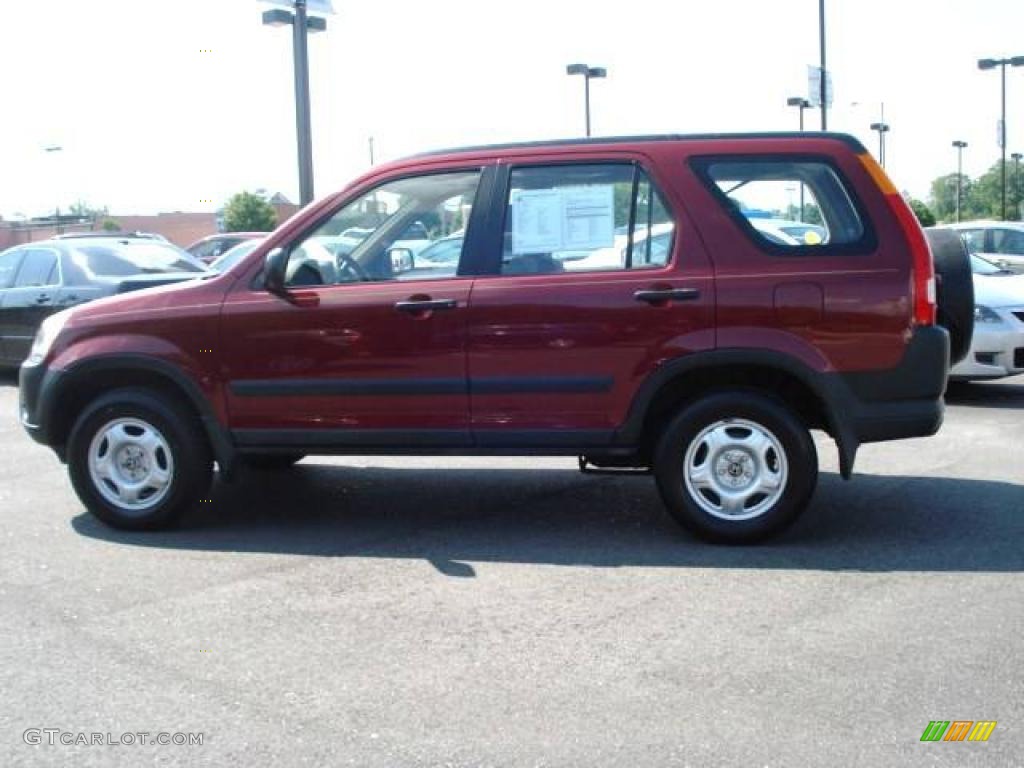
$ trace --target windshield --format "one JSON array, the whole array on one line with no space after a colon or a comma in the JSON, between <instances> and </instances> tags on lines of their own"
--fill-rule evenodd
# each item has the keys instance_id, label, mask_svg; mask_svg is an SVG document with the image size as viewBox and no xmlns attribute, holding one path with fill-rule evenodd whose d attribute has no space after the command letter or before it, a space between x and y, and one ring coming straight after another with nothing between
<instances>
[{"instance_id":1,"label":"windshield","mask_svg":"<svg viewBox=\"0 0 1024 768\"><path fill-rule=\"evenodd\" d=\"M210 265L210 269L219 272L224 272L233 267L251 253L262 243L262 239L252 239L241 243L235 246L213 261Z\"/></svg>"},{"instance_id":2,"label":"windshield","mask_svg":"<svg viewBox=\"0 0 1024 768\"><path fill-rule=\"evenodd\" d=\"M972 254L970 256L972 273L982 275L989 275L1005 273L1007 271L990 262L976 255Z\"/></svg>"},{"instance_id":3,"label":"windshield","mask_svg":"<svg viewBox=\"0 0 1024 768\"><path fill-rule=\"evenodd\" d=\"M208 271L186 252L172 245L153 241L141 241L128 244L109 245L91 244L76 245L71 254L71 261L78 267L95 277L117 277L138 275L188 272L201 273Z\"/></svg>"}]
</instances>

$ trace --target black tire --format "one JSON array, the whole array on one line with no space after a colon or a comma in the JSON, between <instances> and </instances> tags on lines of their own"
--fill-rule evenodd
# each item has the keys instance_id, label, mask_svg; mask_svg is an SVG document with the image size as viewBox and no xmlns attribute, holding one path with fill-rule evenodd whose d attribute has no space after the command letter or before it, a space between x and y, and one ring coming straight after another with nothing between
<instances>
[{"instance_id":1,"label":"black tire","mask_svg":"<svg viewBox=\"0 0 1024 768\"><path fill-rule=\"evenodd\" d=\"M730 390L706 396L684 407L665 428L657 445L654 458L654 471L661 497L673 518L691 532L710 541L731 544L753 543L779 533L795 521L808 504L817 482L818 470L817 453L810 433L783 402L755 390ZM779 490L761 494L753 493L736 514L740 517L750 515L749 519L730 519L724 508L727 500L709 488L703 491L689 487L686 477L687 452L693 444L692 468L704 467L725 479L711 478L716 483L728 482L749 483L738 495L752 491L760 473L745 481L745 467L758 472L758 460L739 445L742 440L752 438L757 430L770 437L761 462L763 476L776 483ZM704 430L711 430L736 442L719 449L710 448ZM706 508L715 506L719 505L718 515ZM775 444L781 449L782 457L776 456Z\"/></svg>"},{"instance_id":2,"label":"black tire","mask_svg":"<svg viewBox=\"0 0 1024 768\"><path fill-rule=\"evenodd\" d=\"M974 323L974 286L969 253L959 233L955 230L944 228L930 228L925 231L933 257L936 275L936 295L938 307L938 323L947 329L950 335L950 364L955 365L968 355L972 342Z\"/></svg>"},{"instance_id":3,"label":"black tire","mask_svg":"<svg viewBox=\"0 0 1024 768\"><path fill-rule=\"evenodd\" d=\"M243 462L248 468L258 471L283 471L291 468L305 457L305 454L299 453L290 453L286 454L258 454L244 455Z\"/></svg>"},{"instance_id":4,"label":"black tire","mask_svg":"<svg viewBox=\"0 0 1024 768\"><path fill-rule=\"evenodd\" d=\"M125 530L152 530L173 526L184 512L206 498L211 484L213 459L208 440L194 412L186 405L161 393L147 389L127 388L109 392L89 404L78 417L68 440L67 457L70 480L82 503L97 517L113 527ZM108 497L119 489L117 483L124 479L124 465L115 460L117 451L99 436L111 423L125 419L132 421L127 429L145 435L144 425L163 439L153 455L142 459L143 465L138 471L144 473L148 464L160 465L169 475L169 480L147 498L140 493L140 503L152 505L142 509L129 509ZM97 452L112 455L112 464L119 464L111 472L112 480L106 481L107 493L99 488L90 469L89 456L95 439L98 445ZM122 450L144 453L137 445L126 443ZM161 497L154 503L153 496Z\"/></svg>"}]
</instances>

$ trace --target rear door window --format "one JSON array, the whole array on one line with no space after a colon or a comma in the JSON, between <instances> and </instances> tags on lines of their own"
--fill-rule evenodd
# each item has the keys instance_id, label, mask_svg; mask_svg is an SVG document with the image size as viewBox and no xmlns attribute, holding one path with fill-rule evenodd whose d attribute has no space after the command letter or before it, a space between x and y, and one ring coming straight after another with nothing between
<instances>
[{"instance_id":1,"label":"rear door window","mask_svg":"<svg viewBox=\"0 0 1024 768\"><path fill-rule=\"evenodd\" d=\"M832 254L867 250L872 244L870 231L852 195L836 170L827 161L807 158L731 157L725 158L698 158L693 162L699 174L745 231L769 252L786 255Z\"/></svg>"},{"instance_id":2,"label":"rear door window","mask_svg":"<svg viewBox=\"0 0 1024 768\"><path fill-rule=\"evenodd\" d=\"M603 163L520 167L511 169L505 215L501 274L509 275L572 272L630 270L663 267L669 262L675 237L675 223L662 196L649 176L638 166L628 163Z\"/></svg>"}]
</instances>

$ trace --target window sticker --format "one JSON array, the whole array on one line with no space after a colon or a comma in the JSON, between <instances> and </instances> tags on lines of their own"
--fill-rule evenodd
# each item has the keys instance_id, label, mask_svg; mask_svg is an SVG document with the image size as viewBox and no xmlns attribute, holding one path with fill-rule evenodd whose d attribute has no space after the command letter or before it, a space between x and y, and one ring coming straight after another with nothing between
<instances>
[{"instance_id":1,"label":"window sticker","mask_svg":"<svg viewBox=\"0 0 1024 768\"><path fill-rule=\"evenodd\" d=\"M514 190L511 197L512 211L512 241L513 255L571 250L589 250L614 246L615 225L614 185L591 185L537 190Z\"/></svg>"}]
</instances>

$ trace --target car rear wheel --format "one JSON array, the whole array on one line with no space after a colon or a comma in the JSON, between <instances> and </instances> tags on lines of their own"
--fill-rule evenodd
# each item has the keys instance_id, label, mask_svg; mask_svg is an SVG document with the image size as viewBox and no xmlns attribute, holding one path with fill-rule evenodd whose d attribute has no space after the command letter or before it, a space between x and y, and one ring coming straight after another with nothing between
<instances>
[{"instance_id":1,"label":"car rear wheel","mask_svg":"<svg viewBox=\"0 0 1024 768\"><path fill-rule=\"evenodd\" d=\"M792 523L807 506L816 484L818 471L817 454L809 432L784 404L758 392L738 390L707 396L683 408L664 430L655 453L654 469L659 491L671 515L685 528L706 539L723 543L751 543L778 533Z\"/></svg>"},{"instance_id":2,"label":"car rear wheel","mask_svg":"<svg viewBox=\"0 0 1024 768\"><path fill-rule=\"evenodd\" d=\"M197 418L187 407L159 393L141 389L120 389L100 397L86 408L77 420L69 438L67 454L70 478L80 500L96 516L113 527L129 530L153 529L170 526L187 510L207 494L212 476L212 457L209 445Z\"/></svg>"}]
</instances>

